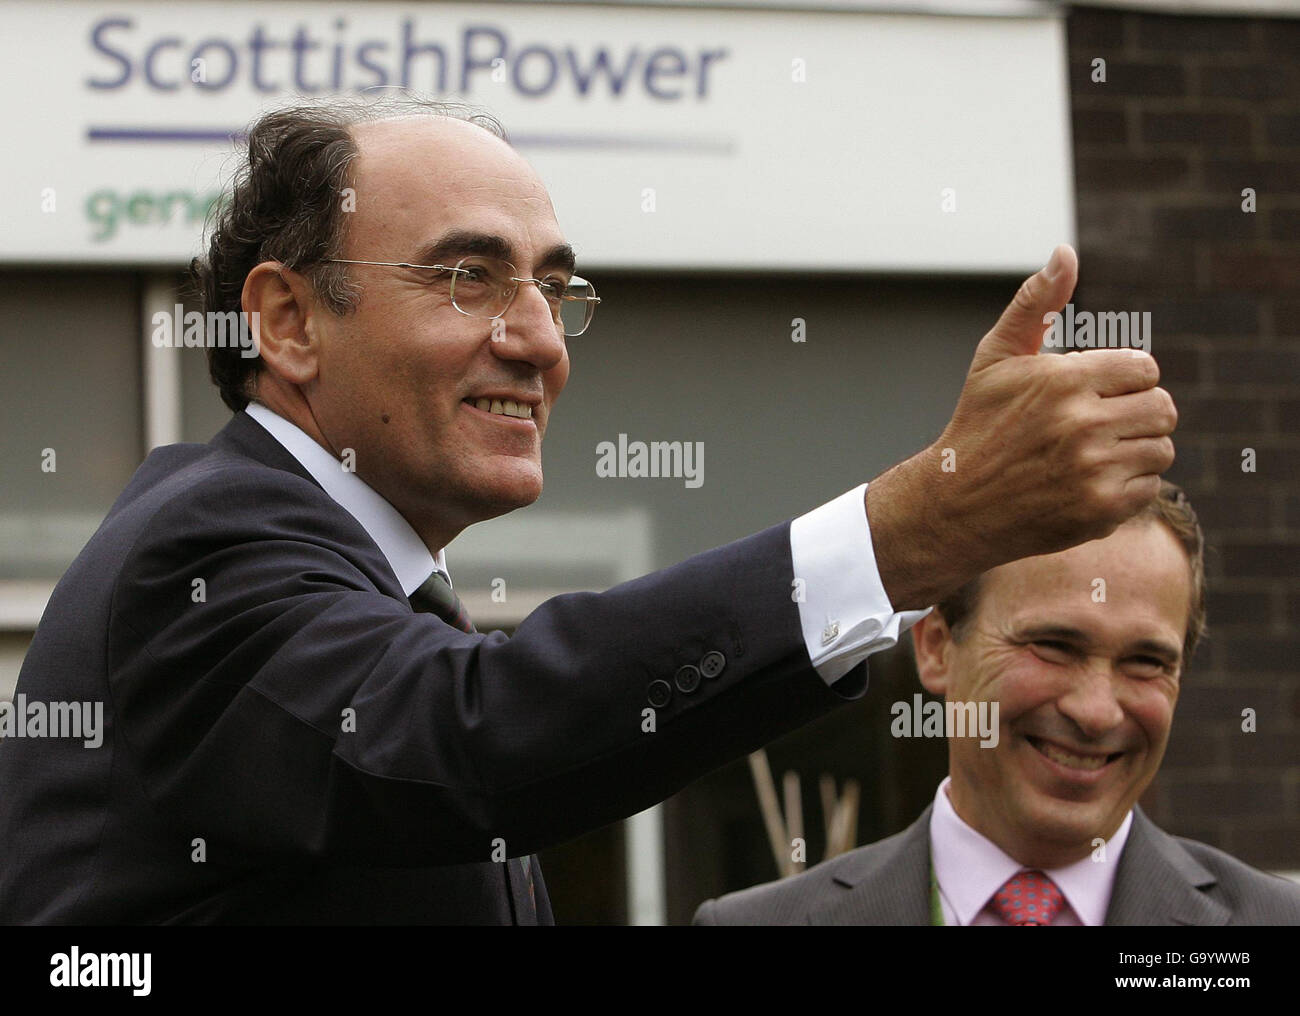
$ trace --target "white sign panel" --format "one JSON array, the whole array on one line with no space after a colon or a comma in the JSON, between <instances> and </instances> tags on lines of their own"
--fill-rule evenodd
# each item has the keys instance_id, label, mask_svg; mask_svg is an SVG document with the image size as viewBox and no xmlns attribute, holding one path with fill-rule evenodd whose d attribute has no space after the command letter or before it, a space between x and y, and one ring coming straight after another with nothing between
<instances>
[{"instance_id":1,"label":"white sign panel","mask_svg":"<svg viewBox=\"0 0 1300 1016\"><path fill-rule=\"evenodd\" d=\"M550 187L562 227L586 266L785 270L1020 271L1036 268L1073 229L1063 22L1056 18L976 18L831 12L490 4L189 3L5 3L0 81L9 101L9 153L0 172L7 200L0 207L0 259L179 265L199 252L203 218L236 161L231 142L261 110L309 96L403 87L425 95L464 99L495 112Z\"/></svg>"}]
</instances>

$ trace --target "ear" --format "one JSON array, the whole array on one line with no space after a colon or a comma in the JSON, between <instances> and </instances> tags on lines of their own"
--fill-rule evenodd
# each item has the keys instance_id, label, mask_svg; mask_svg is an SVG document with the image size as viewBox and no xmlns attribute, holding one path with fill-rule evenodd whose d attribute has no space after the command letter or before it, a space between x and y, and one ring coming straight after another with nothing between
<instances>
[{"instance_id":1,"label":"ear","mask_svg":"<svg viewBox=\"0 0 1300 1016\"><path fill-rule=\"evenodd\" d=\"M263 262L250 271L243 287L241 302L257 341L257 347L266 370L290 385L303 385L316 378L319 368L319 347L311 321L315 305L311 285L305 277L277 262Z\"/></svg>"},{"instance_id":2,"label":"ear","mask_svg":"<svg viewBox=\"0 0 1300 1016\"><path fill-rule=\"evenodd\" d=\"M950 670L953 662L954 646L952 633L937 608L913 625L911 631L920 681L927 691L940 696L946 695L951 678Z\"/></svg>"}]
</instances>

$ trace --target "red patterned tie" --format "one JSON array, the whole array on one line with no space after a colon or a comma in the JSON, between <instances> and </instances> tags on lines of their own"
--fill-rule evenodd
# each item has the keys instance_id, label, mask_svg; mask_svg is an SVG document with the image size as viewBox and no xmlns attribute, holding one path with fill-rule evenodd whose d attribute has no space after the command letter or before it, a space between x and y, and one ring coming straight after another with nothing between
<instances>
[{"instance_id":1,"label":"red patterned tie","mask_svg":"<svg viewBox=\"0 0 1300 1016\"><path fill-rule=\"evenodd\" d=\"M1043 872L1036 870L1026 870L1018 873L1007 881L995 894L992 901L995 909L1007 924L1017 926L1045 926L1050 924L1063 904L1064 898L1060 890Z\"/></svg>"}]
</instances>

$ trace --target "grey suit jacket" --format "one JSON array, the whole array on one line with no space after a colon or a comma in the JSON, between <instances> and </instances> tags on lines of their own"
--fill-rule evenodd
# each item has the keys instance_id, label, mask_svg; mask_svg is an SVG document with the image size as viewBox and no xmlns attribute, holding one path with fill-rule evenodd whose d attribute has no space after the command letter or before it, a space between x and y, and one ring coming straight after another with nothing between
<instances>
[{"instance_id":1,"label":"grey suit jacket","mask_svg":"<svg viewBox=\"0 0 1300 1016\"><path fill-rule=\"evenodd\" d=\"M1210 846L1164 833L1135 806L1133 824L1118 865L1106 925L1300 925L1300 886L1257 870ZM791 925L929 925L929 829L932 804L911 827L898 834L832 859L794 877L744 890L705 902L696 912L694 924Z\"/></svg>"}]
</instances>

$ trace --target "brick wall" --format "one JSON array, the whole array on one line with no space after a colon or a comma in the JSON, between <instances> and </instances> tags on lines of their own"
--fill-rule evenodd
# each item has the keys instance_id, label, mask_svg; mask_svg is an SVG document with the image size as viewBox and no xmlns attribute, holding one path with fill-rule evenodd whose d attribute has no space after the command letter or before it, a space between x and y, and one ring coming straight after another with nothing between
<instances>
[{"instance_id":1,"label":"brick wall","mask_svg":"<svg viewBox=\"0 0 1300 1016\"><path fill-rule=\"evenodd\" d=\"M1169 477L1185 487L1206 529L1210 634L1184 678L1166 762L1143 804L1168 831L1207 841L1261 867L1300 870L1300 20L1177 16L1077 8L1069 13L1068 28L1081 268L1076 309L1151 311L1152 349L1180 412L1176 463ZM1241 731L1244 708L1256 710L1257 733ZM1242 190L1256 190L1256 212L1243 212ZM1245 448L1255 449L1255 472L1242 472ZM1105 83L1092 81L1096 58L1105 59Z\"/></svg>"}]
</instances>

